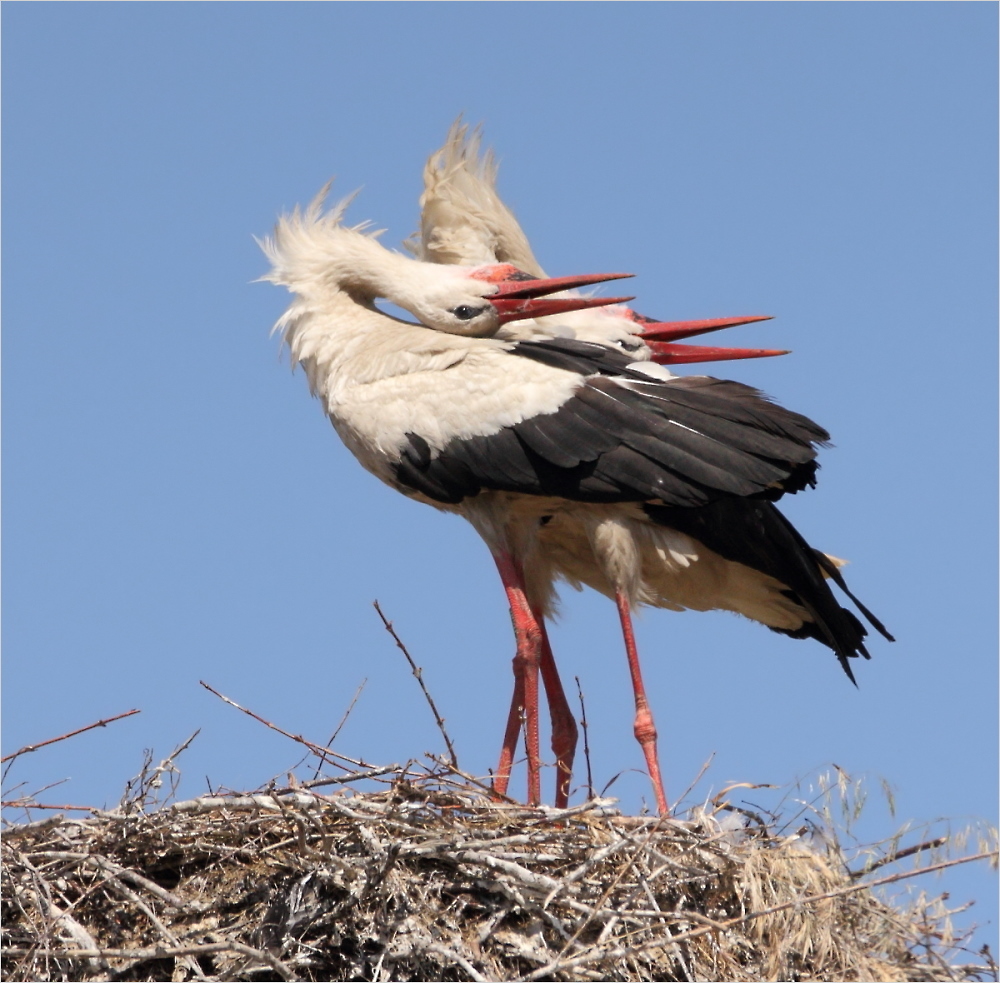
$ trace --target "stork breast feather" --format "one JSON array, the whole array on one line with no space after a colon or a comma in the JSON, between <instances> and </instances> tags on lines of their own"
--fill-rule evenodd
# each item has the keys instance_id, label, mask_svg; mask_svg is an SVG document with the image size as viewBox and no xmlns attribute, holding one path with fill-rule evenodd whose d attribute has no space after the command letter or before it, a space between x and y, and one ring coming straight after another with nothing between
<instances>
[{"instance_id":1,"label":"stork breast feather","mask_svg":"<svg viewBox=\"0 0 1000 983\"><path fill-rule=\"evenodd\" d=\"M462 339L466 348L462 358L443 368L412 366L395 374L339 388L337 404L328 406L331 415L342 419L385 453L393 455L397 448L405 446L407 433L417 433L436 451L465 439L496 434L531 417L552 413L568 400L580 383L579 376L525 360L512 363L506 349L490 339ZM476 345L469 342L488 342Z\"/></svg>"}]
</instances>

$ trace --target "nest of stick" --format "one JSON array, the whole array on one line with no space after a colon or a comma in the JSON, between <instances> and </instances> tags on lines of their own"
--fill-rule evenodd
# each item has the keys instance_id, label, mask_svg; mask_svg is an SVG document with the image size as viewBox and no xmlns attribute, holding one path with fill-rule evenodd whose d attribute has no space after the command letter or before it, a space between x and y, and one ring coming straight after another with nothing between
<instances>
[{"instance_id":1,"label":"nest of stick","mask_svg":"<svg viewBox=\"0 0 1000 983\"><path fill-rule=\"evenodd\" d=\"M929 870L970 858L928 864L925 849L941 847L940 840L884 855L854 870L830 831L812 823L780 836L775 824L719 804L682 819L620 816L610 800L597 799L559 812L496 801L474 780L446 768L369 769L363 774L250 794L215 795L153 808L147 800L148 786L115 811L8 826L3 846L4 979L12 981L87 980L507 980L924 981L997 979L987 950L974 957L962 949L942 902L919 898L901 906L878 897L878 886L912 876L913 869L886 875L886 866L911 853ZM359 791L355 787L380 775L381 790Z\"/></svg>"}]
</instances>

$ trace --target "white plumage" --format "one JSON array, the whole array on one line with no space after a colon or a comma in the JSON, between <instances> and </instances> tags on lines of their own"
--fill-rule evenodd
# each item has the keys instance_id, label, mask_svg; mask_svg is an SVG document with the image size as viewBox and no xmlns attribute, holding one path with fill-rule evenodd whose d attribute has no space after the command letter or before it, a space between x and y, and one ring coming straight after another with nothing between
<instances>
[{"instance_id":1,"label":"white plumage","mask_svg":"<svg viewBox=\"0 0 1000 983\"><path fill-rule=\"evenodd\" d=\"M523 712L526 732L530 801L539 801L537 683L540 668L553 714L553 745L560 769L556 803L566 803L576 733L543 632L556 578L592 587L617 601L637 700L636 735L644 749L659 808L667 810L656 753L655 731L641 681L628 612L637 604L736 611L786 633L817 638L834 649L848 674L847 658L863 653L865 629L828 591L826 575L846 589L834 563L808 546L769 501L813 483L815 448L826 431L741 386L701 377L679 378L653 362L634 315L620 307L531 318L554 307L545 297L562 283L527 279L503 264L542 275L525 236L496 193L494 162L454 130L445 149L428 163L418 252L439 262L420 262L385 250L363 226L344 227L342 205L323 214L321 197L306 210L282 218L264 248L273 266L268 278L296 295L277 327L343 440L366 469L407 495L465 516L483 537L498 565L511 606L517 640L514 695L496 785L505 792ZM418 318L409 324L377 310L376 300L387 299ZM565 297L562 308L596 303Z\"/></svg>"}]
</instances>

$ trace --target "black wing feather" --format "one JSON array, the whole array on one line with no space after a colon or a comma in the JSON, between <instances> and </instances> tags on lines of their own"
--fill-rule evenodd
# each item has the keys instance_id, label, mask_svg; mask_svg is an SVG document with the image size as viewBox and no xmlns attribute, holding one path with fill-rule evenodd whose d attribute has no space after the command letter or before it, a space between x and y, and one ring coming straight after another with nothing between
<instances>
[{"instance_id":1,"label":"black wing feather","mask_svg":"<svg viewBox=\"0 0 1000 983\"><path fill-rule=\"evenodd\" d=\"M810 617L798 630L772 629L797 637L813 637L832 648L850 679L855 681L848 659L867 656L865 625L838 603L822 573L843 589L874 628L892 640L880 622L850 593L839 570L824 555L813 549L770 502L815 484L816 448L829 442L829 434L808 418L780 407L752 387L708 377L685 377L659 382L640 372L624 352L600 345L564 339L514 344L509 353L581 375L580 387L556 412L529 418L486 435L454 439L436 453L420 435L409 434L396 471L399 482L441 503L455 504L487 488L587 502L642 502L651 520L687 534L723 557L775 578Z\"/></svg>"},{"instance_id":2,"label":"black wing feather","mask_svg":"<svg viewBox=\"0 0 1000 983\"><path fill-rule=\"evenodd\" d=\"M704 411L711 412L713 408L727 419L748 424L756 428L798 441L806 440L821 445L827 444L830 439L829 433L809 418L781 407L760 391L737 382L704 376L692 376L677 379L669 384L677 402L682 402L685 393L697 394L695 406Z\"/></svg>"},{"instance_id":3,"label":"black wing feather","mask_svg":"<svg viewBox=\"0 0 1000 983\"><path fill-rule=\"evenodd\" d=\"M595 460L598 455L615 447L618 442L616 437L597 426L586 426L579 416L569 419L563 414L556 413L527 419L517 425L517 431L522 440L538 454L556 467L573 468L582 462Z\"/></svg>"},{"instance_id":4,"label":"black wing feather","mask_svg":"<svg viewBox=\"0 0 1000 983\"><path fill-rule=\"evenodd\" d=\"M721 497L765 493L774 498L814 483L816 444L829 438L825 430L803 417L778 407L749 386L697 377L658 382L636 370L629 356L616 349L566 338L537 342L521 342L509 349L512 356L526 357L581 376L581 385L556 412L529 418L486 435L456 438L435 453L420 435L411 434L396 471L399 482L441 502L453 504L484 489L563 497L578 501L599 502L655 500L669 506L697 507Z\"/></svg>"}]
</instances>

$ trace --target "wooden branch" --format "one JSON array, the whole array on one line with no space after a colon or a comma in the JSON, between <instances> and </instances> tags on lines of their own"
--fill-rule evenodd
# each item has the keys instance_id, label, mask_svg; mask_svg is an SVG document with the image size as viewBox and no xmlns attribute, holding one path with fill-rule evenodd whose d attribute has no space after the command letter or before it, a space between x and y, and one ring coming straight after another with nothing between
<instances>
[{"instance_id":1,"label":"wooden branch","mask_svg":"<svg viewBox=\"0 0 1000 983\"><path fill-rule=\"evenodd\" d=\"M10 754L0 758L0 763L12 761L21 755L32 752L38 749L70 738L85 732L99 727L103 727L112 722L140 713L140 709L133 709L124 713L111 717L102 719L83 727L53 738L35 744L27 745ZM8 771L4 770L4 778Z\"/></svg>"},{"instance_id":2,"label":"wooden branch","mask_svg":"<svg viewBox=\"0 0 1000 983\"><path fill-rule=\"evenodd\" d=\"M199 681L201 686L226 703L242 712L278 733L306 747L314 754L325 759L328 754L348 762L358 768L368 768L372 767L362 760L356 760L336 752L329 748L324 748L307 740L301 735L295 735L285 730L252 711L244 707L222 694L204 681ZM329 762L340 769L345 767L336 762Z\"/></svg>"},{"instance_id":3,"label":"wooden branch","mask_svg":"<svg viewBox=\"0 0 1000 983\"><path fill-rule=\"evenodd\" d=\"M95 807L71 805L44 804L36 803L30 799L20 799L18 800L6 800L0 801L0 806L7 808L15 808L49 810L67 810L96 812L100 811Z\"/></svg>"},{"instance_id":4,"label":"wooden branch","mask_svg":"<svg viewBox=\"0 0 1000 983\"><path fill-rule=\"evenodd\" d=\"M445 720L440 714L422 678L422 668L417 666L414 660L395 631L391 622L387 619L380 606L377 600L372 603L384 626L404 655L412 671L434 716L436 724L444 739L449 755L452 766L458 768L458 760L454 747L445 727Z\"/></svg>"},{"instance_id":5,"label":"wooden branch","mask_svg":"<svg viewBox=\"0 0 1000 983\"><path fill-rule=\"evenodd\" d=\"M235 952L256 959L269 966L285 980L294 983L298 978L286 965L269 953L235 941L228 942L191 945L153 947L141 949L94 948L88 949L17 947L8 947L4 950L6 955L31 955L53 958L82 960L101 959L125 959L136 962L149 960L213 954L224 952Z\"/></svg>"},{"instance_id":6,"label":"wooden branch","mask_svg":"<svg viewBox=\"0 0 1000 983\"><path fill-rule=\"evenodd\" d=\"M584 753L587 777L587 787L588 799L592 800L596 798L593 781L588 729L588 723L586 715L584 696L579 676L574 676L577 688L581 711L581 718L580 722L583 734Z\"/></svg>"},{"instance_id":7,"label":"wooden branch","mask_svg":"<svg viewBox=\"0 0 1000 983\"><path fill-rule=\"evenodd\" d=\"M933 849L945 845L948 841L948 837L939 837L904 849L893 852L874 861L871 865L859 870L850 872L850 876L855 879L869 874L881 867L928 849Z\"/></svg>"},{"instance_id":8,"label":"wooden branch","mask_svg":"<svg viewBox=\"0 0 1000 983\"><path fill-rule=\"evenodd\" d=\"M276 789L276 794L284 794L298 790L318 788L333 785L339 785L366 779L373 779L389 774L394 774L401 771L400 765L395 764L352 772L340 776L311 780L297 784L294 788L290 786Z\"/></svg>"},{"instance_id":9,"label":"wooden branch","mask_svg":"<svg viewBox=\"0 0 1000 983\"><path fill-rule=\"evenodd\" d=\"M330 738L326 743L326 747L332 747L341 730L346 723L368 681L366 677L358 687L353 696L348 706ZM314 780L319 779L322 767L328 762L325 754L316 768L314 775Z\"/></svg>"},{"instance_id":10,"label":"wooden branch","mask_svg":"<svg viewBox=\"0 0 1000 983\"><path fill-rule=\"evenodd\" d=\"M451 761L447 761L428 752L427 757L441 767L445 768L451 773L459 777L469 784L482 791L498 802L502 802L523 808L531 807L522 807L511 797L497 793L493 787L474 776L463 771Z\"/></svg>"}]
</instances>

